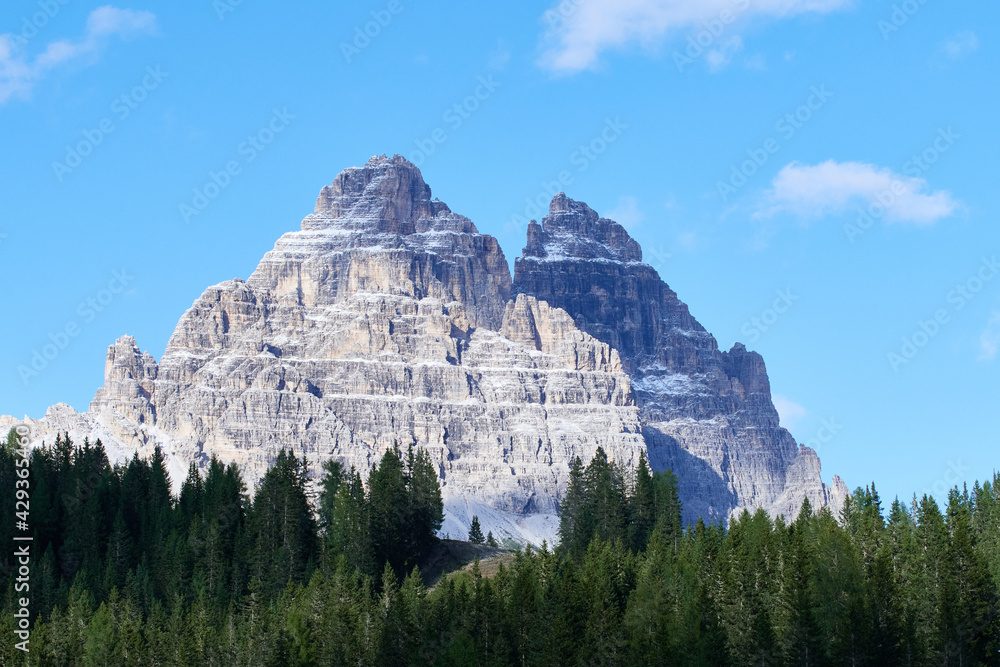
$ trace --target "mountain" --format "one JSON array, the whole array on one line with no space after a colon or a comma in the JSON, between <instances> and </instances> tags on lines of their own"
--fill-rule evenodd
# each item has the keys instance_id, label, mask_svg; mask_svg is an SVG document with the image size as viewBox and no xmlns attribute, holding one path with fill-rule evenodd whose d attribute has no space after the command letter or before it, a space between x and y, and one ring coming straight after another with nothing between
<instances>
[{"instance_id":1,"label":"mountain","mask_svg":"<svg viewBox=\"0 0 1000 667\"><path fill-rule=\"evenodd\" d=\"M806 496L816 505L838 506L846 490L837 477L832 488L821 482L819 458L779 427L762 358L739 345L724 353L641 256L641 249L620 225L559 194L540 224L532 222L523 256L516 260L514 282L499 243L432 196L418 169L401 157L378 156L360 168L348 168L320 192L314 211L296 231L284 234L245 282L239 278L208 288L182 316L159 362L125 335L108 349L104 383L85 414L58 403L40 420L29 420L37 443L66 430L76 439L101 437L113 459L163 448L175 483L182 481L191 460L203 465L211 455L240 464L251 483L260 477L282 447L307 456L314 473L330 457L366 472L389 446L423 446L431 454L441 479L447 516L441 533L464 537L473 514L495 535L536 543L555 540L558 508L573 457L588 461L600 445L612 459L631 468L645 451L654 469L672 468L678 473L688 518L726 519L735 508L763 506L772 513L793 514Z\"/></svg>"},{"instance_id":2,"label":"mountain","mask_svg":"<svg viewBox=\"0 0 1000 667\"><path fill-rule=\"evenodd\" d=\"M529 223L526 248L515 262L514 293L532 296L570 314L578 328L619 352L625 370L629 375L652 468L673 470L678 474L686 518L726 519L734 509L764 507L774 514L795 515L806 496L814 506L839 506L846 489L841 481L830 488L820 481L820 460L812 449L798 446L792 436L780 426L762 356L737 343L728 353L719 350L716 340L691 315L687 307L649 265L643 263L641 248L617 222L599 217L592 209L559 193L541 223Z\"/></svg>"}]
</instances>

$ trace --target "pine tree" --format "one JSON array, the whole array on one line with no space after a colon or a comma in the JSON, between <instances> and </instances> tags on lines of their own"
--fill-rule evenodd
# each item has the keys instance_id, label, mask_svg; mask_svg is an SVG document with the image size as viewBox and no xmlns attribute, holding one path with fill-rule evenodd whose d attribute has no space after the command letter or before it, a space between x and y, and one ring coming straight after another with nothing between
<instances>
[{"instance_id":1,"label":"pine tree","mask_svg":"<svg viewBox=\"0 0 1000 667\"><path fill-rule=\"evenodd\" d=\"M306 473L305 462L300 460L292 453L281 450L272 468L266 473L254 498L249 519L253 549L252 575L258 579L267 595L276 595L289 582L303 582L309 577L317 552L317 535L313 511L306 493Z\"/></svg>"},{"instance_id":2,"label":"pine tree","mask_svg":"<svg viewBox=\"0 0 1000 667\"><path fill-rule=\"evenodd\" d=\"M423 556L437 541L437 532L441 527L444 517L439 478L427 450L419 448L414 457L411 445L408 458L407 483L408 507L410 512L406 524L409 530L408 547L411 557L417 559Z\"/></svg>"},{"instance_id":3,"label":"pine tree","mask_svg":"<svg viewBox=\"0 0 1000 667\"><path fill-rule=\"evenodd\" d=\"M571 463L568 486L559 508L560 524L559 529L560 547L568 556L582 560L593 531L592 518L587 512L587 492L584 479L584 467L580 458L576 457Z\"/></svg>"},{"instance_id":4,"label":"pine tree","mask_svg":"<svg viewBox=\"0 0 1000 667\"><path fill-rule=\"evenodd\" d=\"M682 517L682 504L679 498L678 487L678 480L671 470L655 473L653 477L653 487L655 526L659 527L666 541L676 552L683 534Z\"/></svg>"},{"instance_id":5,"label":"pine tree","mask_svg":"<svg viewBox=\"0 0 1000 667\"><path fill-rule=\"evenodd\" d=\"M637 552L644 551L657 518L656 513L656 497L654 481L647 464L644 452L640 454L640 459L637 467L632 494L629 499L629 541L633 550Z\"/></svg>"},{"instance_id":6,"label":"pine tree","mask_svg":"<svg viewBox=\"0 0 1000 667\"><path fill-rule=\"evenodd\" d=\"M624 540L625 536L626 514L626 503L624 485L621 470L614 464L608 461L607 455L602 448L598 447L594 457L584 473L584 477L588 500L587 504L589 512L593 517L593 537L606 541Z\"/></svg>"},{"instance_id":7,"label":"pine tree","mask_svg":"<svg viewBox=\"0 0 1000 667\"><path fill-rule=\"evenodd\" d=\"M485 540L479 522L478 516L474 515L472 519L471 526L468 536L468 541L473 544L483 544Z\"/></svg>"},{"instance_id":8,"label":"pine tree","mask_svg":"<svg viewBox=\"0 0 1000 667\"><path fill-rule=\"evenodd\" d=\"M332 506L328 524L324 532L324 560L328 572L335 570L339 558L344 558L348 570L371 575L376 573L369 522L370 511L360 476L353 467L338 488Z\"/></svg>"},{"instance_id":9,"label":"pine tree","mask_svg":"<svg viewBox=\"0 0 1000 667\"><path fill-rule=\"evenodd\" d=\"M389 562L393 569L400 570L408 555L408 521L411 516L410 499L398 448L394 447L385 451L380 463L370 472L368 484L369 523L373 554L377 567L381 568Z\"/></svg>"},{"instance_id":10,"label":"pine tree","mask_svg":"<svg viewBox=\"0 0 1000 667\"><path fill-rule=\"evenodd\" d=\"M957 488L949 491L947 517L948 541L945 561L947 567L942 621L944 625L946 643L945 652L947 659L961 665L972 664L985 664L996 656L996 650L991 644L991 631L996 611L996 587L991 585L989 573L985 562L976 547L970 499L966 492L959 493Z\"/></svg>"},{"instance_id":11,"label":"pine tree","mask_svg":"<svg viewBox=\"0 0 1000 667\"><path fill-rule=\"evenodd\" d=\"M344 480L345 472L341 463L334 460L325 461L322 467L324 474L321 480L319 499L317 510L319 521L320 530L327 530L331 524L335 500L339 487Z\"/></svg>"},{"instance_id":12,"label":"pine tree","mask_svg":"<svg viewBox=\"0 0 1000 667\"><path fill-rule=\"evenodd\" d=\"M488 532L486 539L486 544L491 547L496 548L499 546L497 541L490 530Z\"/></svg>"}]
</instances>

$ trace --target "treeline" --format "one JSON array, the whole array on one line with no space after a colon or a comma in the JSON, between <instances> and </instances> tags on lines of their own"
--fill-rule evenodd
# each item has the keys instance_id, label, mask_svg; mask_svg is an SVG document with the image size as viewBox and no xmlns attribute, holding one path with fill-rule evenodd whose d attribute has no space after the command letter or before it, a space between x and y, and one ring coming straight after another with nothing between
<instances>
[{"instance_id":1,"label":"treeline","mask_svg":"<svg viewBox=\"0 0 1000 667\"><path fill-rule=\"evenodd\" d=\"M952 490L944 513L930 497L884 510L874 487L856 490L838 517L806 504L791 522L745 512L728 526L698 524L682 529L675 480L671 474L651 474L644 461L631 476L599 452L587 466L575 461L561 517L559 549L523 550L487 578L478 567L450 576L428 591L413 564L430 548L441 519L437 478L425 454L390 451L369 475L367 490L356 472L328 466L313 511L304 461L284 452L250 499L235 467L212 462L203 477L192 470L179 497L171 498L161 456L112 468L99 445L76 447L63 438L55 446L32 453L32 523L44 554L33 566L32 587L39 609L27 657L3 642L0 664L53 665L957 665L1000 665L998 590L1000 579L1000 476L969 491ZM13 461L6 451L0 454L1 488L13 488ZM12 637L11 613L6 611L0 633ZM12 589L7 583L6 609L12 609Z\"/></svg>"},{"instance_id":2,"label":"treeline","mask_svg":"<svg viewBox=\"0 0 1000 667\"><path fill-rule=\"evenodd\" d=\"M30 597L33 619L57 628L61 614L86 607L111 609L127 602L138 618L150 620L163 610L184 608L198 600L215 614L235 609L251 598L270 605L290 585L307 583L318 569L331 574L338 566L367 577L380 576L385 565L401 575L433 546L444 515L437 475L425 451L390 449L370 472L367 491L358 472L328 461L315 503L310 496L307 461L282 450L251 498L237 467L212 459L203 475L192 465L177 497L173 497L162 453L157 449L148 461L135 457L125 465L111 466L100 441L76 446L66 437L59 436L53 445L33 450L30 455L30 510L28 521L33 539L29 596L15 590L14 534L23 535L15 525L16 434L12 431L0 453L0 504L5 518L0 525L0 538L7 547L0 563L0 582L8 611L20 597Z\"/></svg>"}]
</instances>

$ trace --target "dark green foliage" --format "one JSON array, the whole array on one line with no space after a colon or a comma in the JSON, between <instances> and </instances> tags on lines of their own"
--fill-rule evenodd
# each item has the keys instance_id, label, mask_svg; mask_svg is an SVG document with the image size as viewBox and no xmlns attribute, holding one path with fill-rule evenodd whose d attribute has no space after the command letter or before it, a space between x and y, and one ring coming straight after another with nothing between
<instances>
[{"instance_id":1,"label":"dark green foliage","mask_svg":"<svg viewBox=\"0 0 1000 667\"><path fill-rule=\"evenodd\" d=\"M318 536L313 511L306 494L307 472L305 459L299 460L291 453L281 450L274 465L263 478L254 498L247 522L248 538L251 548L249 576L260 585L265 595L274 596L290 582L301 583L308 579L318 556Z\"/></svg>"},{"instance_id":2,"label":"dark green foliage","mask_svg":"<svg viewBox=\"0 0 1000 667\"><path fill-rule=\"evenodd\" d=\"M472 519L467 541L473 544L483 544L485 541L481 528L478 517L474 515ZM492 533L490 533L491 537Z\"/></svg>"},{"instance_id":3,"label":"dark green foliage","mask_svg":"<svg viewBox=\"0 0 1000 667\"><path fill-rule=\"evenodd\" d=\"M369 525L373 555L376 563L381 564L387 563L395 570L400 571L411 551L411 518L410 495L407 475L398 449L394 447L385 452L380 462L371 472L368 485Z\"/></svg>"},{"instance_id":4,"label":"dark green foliage","mask_svg":"<svg viewBox=\"0 0 1000 667\"><path fill-rule=\"evenodd\" d=\"M1000 573L1000 475L970 491L953 489L944 514L932 498L892 503L886 515L873 485L854 492L838 517L805 503L792 522L746 511L727 526L698 524L682 530L674 476L650 472L643 459L633 480L600 452L588 466L575 462L560 527L564 541L558 551L524 549L486 578L478 561L427 590L414 563L432 547L442 510L437 480L427 452L389 450L369 475L367 492L357 471L326 464L314 511L310 499L305 460L283 451L250 500L237 468L212 459L202 475L193 467L175 499L160 454L111 467L99 442L77 447L61 436L53 446L32 451L29 464L34 538L31 589L34 623L28 656L0 642L0 665L603 665L972 666L1000 664L998 588ZM0 632L12 637L13 585L8 557L3 572L4 608ZM10 447L0 447L0 481L12 489L17 467ZM483 540L477 516L469 537Z\"/></svg>"},{"instance_id":5,"label":"dark green foliage","mask_svg":"<svg viewBox=\"0 0 1000 667\"><path fill-rule=\"evenodd\" d=\"M412 445L408 451L406 472L408 513L407 521L409 526L408 537L408 549L411 556L419 558L437 543L436 533L440 529L444 519L443 506L438 475L427 451L419 448L414 456Z\"/></svg>"}]
</instances>

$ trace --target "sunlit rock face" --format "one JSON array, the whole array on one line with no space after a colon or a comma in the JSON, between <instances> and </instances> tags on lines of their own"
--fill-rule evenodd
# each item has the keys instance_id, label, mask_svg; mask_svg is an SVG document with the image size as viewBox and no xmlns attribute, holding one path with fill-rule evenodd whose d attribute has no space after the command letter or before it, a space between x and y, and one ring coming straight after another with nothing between
<instances>
[{"instance_id":1,"label":"sunlit rock face","mask_svg":"<svg viewBox=\"0 0 1000 667\"><path fill-rule=\"evenodd\" d=\"M814 506L839 505L846 490L837 477L832 488L821 482L819 459L811 449L798 446L790 434L780 427L762 357L737 343L729 352L720 351L715 339L690 314L688 308L649 265L642 263L641 249L622 226L560 193L552 201L549 212L540 223L530 223L523 255L515 263L514 293L531 295L567 312L579 328L617 350L630 377L652 466L657 469L671 468L678 474L686 518L726 519L734 509L763 507L775 514L795 515L806 496Z\"/></svg>"},{"instance_id":2,"label":"sunlit rock face","mask_svg":"<svg viewBox=\"0 0 1000 667\"><path fill-rule=\"evenodd\" d=\"M726 518L735 508L763 506L773 513L793 514L805 495L816 505L839 504L840 492L821 483L818 458L779 427L762 358L739 345L723 353L651 267L641 263L641 249L621 226L559 194L541 224L533 223L513 281L498 241L433 197L417 168L400 157L381 156L341 173L321 194L299 230L283 235L247 280L236 279L208 288L181 318L159 362L126 335L109 347L104 381L86 414L59 403L40 420L28 420L39 442L67 430L76 440L102 438L113 459L164 449L175 485L182 481L190 461L203 465L212 454L240 465L253 485L283 447L307 456L314 475L324 460L336 459L365 473L392 445L427 448L437 466L446 503L444 534L464 538L474 513L496 536L534 543L556 540L557 512L573 457L589 460L599 445L615 460L631 468L645 452L655 469L673 468L680 476L687 517Z\"/></svg>"}]
</instances>

